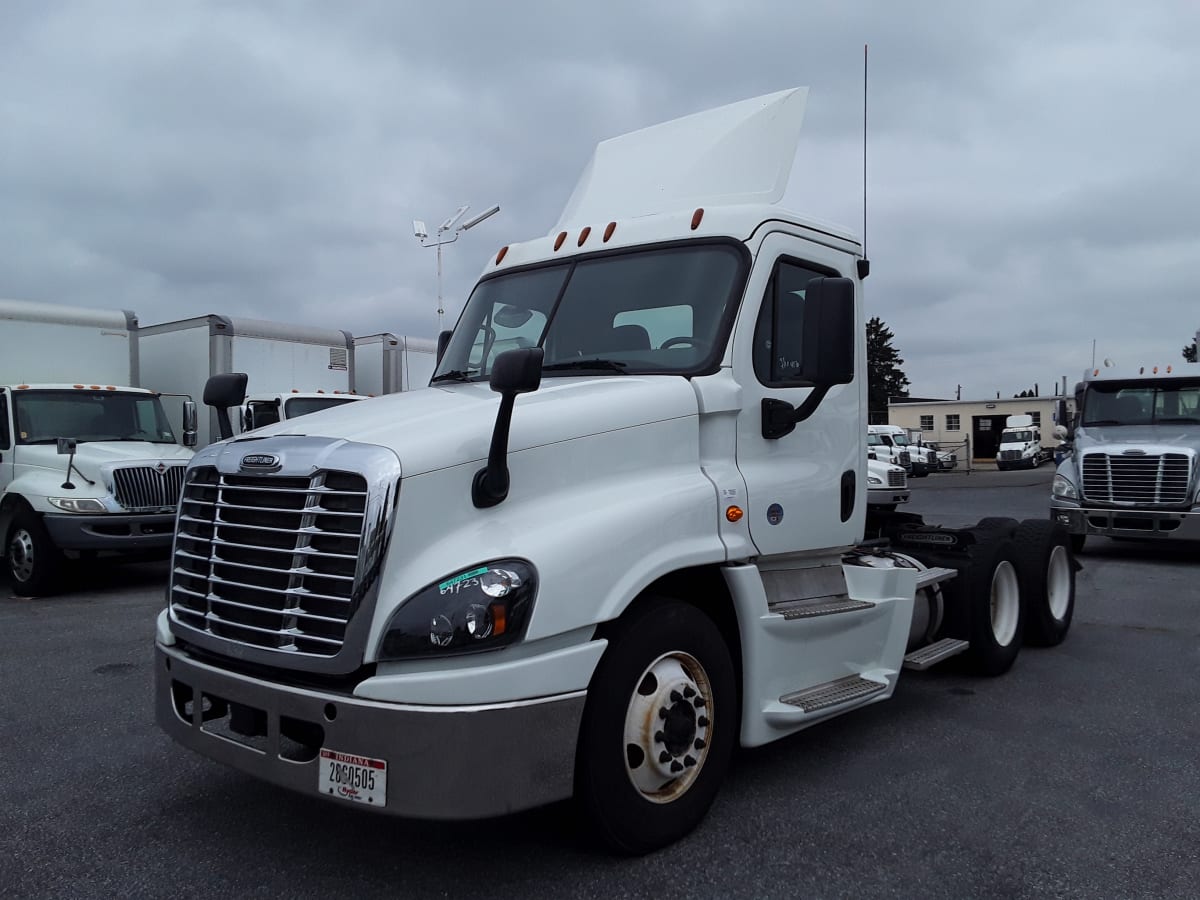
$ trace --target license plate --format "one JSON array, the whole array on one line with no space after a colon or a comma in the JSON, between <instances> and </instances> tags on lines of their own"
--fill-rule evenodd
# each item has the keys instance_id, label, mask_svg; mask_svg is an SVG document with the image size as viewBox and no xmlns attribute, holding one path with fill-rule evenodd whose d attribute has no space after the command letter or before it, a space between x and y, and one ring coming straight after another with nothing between
<instances>
[{"instance_id":1,"label":"license plate","mask_svg":"<svg viewBox=\"0 0 1200 900\"><path fill-rule=\"evenodd\" d=\"M382 807L386 805L386 785L387 761L321 748L318 787L320 793L353 802Z\"/></svg>"}]
</instances>

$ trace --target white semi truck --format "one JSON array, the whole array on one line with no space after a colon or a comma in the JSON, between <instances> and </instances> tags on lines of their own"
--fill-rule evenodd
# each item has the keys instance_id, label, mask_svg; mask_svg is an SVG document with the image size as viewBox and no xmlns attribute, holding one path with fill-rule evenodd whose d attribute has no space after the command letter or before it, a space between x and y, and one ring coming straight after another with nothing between
<instances>
[{"instance_id":1,"label":"white semi truck","mask_svg":"<svg viewBox=\"0 0 1200 900\"><path fill-rule=\"evenodd\" d=\"M914 515L868 513L865 323L861 283L868 266L853 235L788 211L779 202L790 174L806 93L799 88L731 105L602 142L552 233L502 248L490 259L446 344L431 389L390 395L266 429L204 449L190 466L178 520L169 599L156 628L157 721L180 744L278 785L366 810L443 820L493 816L573 796L601 839L622 852L645 852L681 837L706 814L737 745L755 747L892 695L903 668L920 669L963 651L976 670L995 675L1011 667L1023 640L1055 644L1068 633L1074 596L1074 568L1065 531L1050 521L990 520L968 530L926 526ZM241 397L216 384L213 402L232 407Z\"/></svg>"},{"instance_id":2,"label":"white semi truck","mask_svg":"<svg viewBox=\"0 0 1200 900\"><path fill-rule=\"evenodd\" d=\"M173 430L158 394L138 387L137 319L131 312L9 300L0 301L0 546L13 589L24 596L52 593L67 558L100 553L120 555L165 553L170 550L177 502L195 436L195 405L181 401L183 433Z\"/></svg>"},{"instance_id":3,"label":"white semi truck","mask_svg":"<svg viewBox=\"0 0 1200 900\"><path fill-rule=\"evenodd\" d=\"M1043 445L1039 426L1035 424L1030 414L1008 416L1003 430L995 459L998 470L1035 468L1053 459L1054 449Z\"/></svg>"},{"instance_id":4,"label":"white semi truck","mask_svg":"<svg viewBox=\"0 0 1200 900\"><path fill-rule=\"evenodd\" d=\"M249 402L273 403L277 398L290 397L294 391L317 397L350 396L355 389L353 339L348 331L211 314L139 328L138 339L142 374L147 383L162 391L199 397L210 376L238 371L248 375ZM201 447L219 439L215 412L200 416L198 440ZM278 409L280 420L288 417L286 410ZM261 418L271 417L265 409Z\"/></svg>"},{"instance_id":5,"label":"white semi truck","mask_svg":"<svg viewBox=\"0 0 1200 900\"><path fill-rule=\"evenodd\" d=\"M1155 540L1200 540L1200 365L1184 364L1129 368L1107 367L1088 370L1075 390L1075 415L1069 418L1065 401L1060 401L1055 431L1070 450L1059 464L1052 485L1049 516L1067 527L1076 551L1081 550L1088 535Z\"/></svg>"},{"instance_id":6,"label":"white semi truck","mask_svg":"<svg viewBox=\"0 0 1200 900\"><path fill-rule=\"evenodd\" d=\"M354 337L355 370L355 389L358 393L375 396L427 387L436 365L436 340L411 337L389 333L382 333Z\"/></svg>"}]
</instances>

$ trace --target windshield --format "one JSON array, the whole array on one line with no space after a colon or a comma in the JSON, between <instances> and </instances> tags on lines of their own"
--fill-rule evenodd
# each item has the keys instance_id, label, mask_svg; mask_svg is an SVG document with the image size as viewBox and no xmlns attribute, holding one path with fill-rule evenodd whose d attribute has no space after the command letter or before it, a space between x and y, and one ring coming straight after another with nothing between
<instances>
[{"instance_id":1,"label":"windshield","mask_svg":"<svg viewBox=\"0 0 1200 900\"><path fill-rule=\"evenodd\" d=\"M356 402L356 398L346 397L320 397L312 398L296 397L287 399L284 405L285 417L289 419L342 405L351 402Z\"/></svg>"},{"instance_id":2,"label":"windshield","mask_svg":"<svg viewBox=\"0 0 1200 900\"><path fill-rule=\"evenodd\" d=\"M867 442L868 446L879 446L883 444L883 441L879 435L874 433L868 433L867 438Z\"/></svg>"},{"instance_id":3,"label":"windshield","mask_svg":"<svg viewBox=\"0 0 1200 900\"><path fill-rule=\"evenodd\" d=\"M640 250L583 259L509 273L480 282L468 301L432 382L486 379L497 356L507 350L540 346L545 350L543 372L548 375L571 375L594 372L698 374L717 366L745 278L746 261L743 247L725 242Z\"/></svg>"},{"instance_id":4,"label":"windshield","mask_svg":"<svg viewBox=\"0 0 1200 900\"><path fill-rule=\"evenodd\" d=\"M1007 431L1002 433L1002 443L1021 443L1033 441L1033 432L1025 429L1020 431Z\"/></svg>"},{"instance_id":5,"label":"windshield","mask_svg":"<svg viewBox=\"0 0 1200 900\"><path fill-rule=\"evenodd\" d=\"M1081 425L1086 426L1141 425L1171 423L1200 424L1200 378L1187 378L1164 383L1120 382L1089 385L1084 399Z\"/></svg>"},{"instance_id":6,"label":"windshield","mask_svg":"<svg viewBox=\"0 0 1200 900\"><path fill-rule=\"evenodd\" d=\"M167 444L177 443L157 395L100 391L65 390L61 391L13 391L18 443L24 444L55 443L58 438L73 438L79 442L96 441L142 441Z\"/></svg>"},{"instance_id":7,"label":"windshield","mask_svg":"<svg viewBox=\"0 0 1200 900\"><path fill-rule=\"evenodd\" d=\"M891 437L895 444L899 446L909 446L910 442L909 438L906 434L899 433L891 435Z\"/></svg>"}]
</instances>

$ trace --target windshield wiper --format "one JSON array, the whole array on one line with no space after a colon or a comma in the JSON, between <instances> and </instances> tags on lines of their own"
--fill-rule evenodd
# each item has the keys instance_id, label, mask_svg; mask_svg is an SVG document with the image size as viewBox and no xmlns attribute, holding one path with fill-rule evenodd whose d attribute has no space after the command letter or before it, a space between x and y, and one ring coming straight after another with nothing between
<instances>
[{"instance_id":1,"label":"windshield wiper","mask_svg":"<svg viewBox=\"0 0 1200 900\"><path fill-rule=\"evenodd\" d=\"M431 383L446 381L453 381L466 382L470 381L473 374L478 374L479 369L471 369L467 370L451 370L436 376L431 379Z\"/></svg>"},{"instance_id":2,"label":"windshield wiper","mask_svg":"<svg viewBox=\"0 0 1200 900\"><path fill-rule=\"evenodd\" d=\"M1114 419L1104 419L1102 420L1087 421L1083 423L1083 427L1104 426L1118 426L1126 424Z\"/></svg>"},{"instance_id":3,"label":"windshield wiper","mask_svg":"<svg viewBox=\"0 0 1200 900\"><path fill-rule=\"evenodd\" d=\"M1193 417L1162 417L1154 420L1154 424L1169 423L1179 423L1200 424L1200 419Z\"/></svg>"},{"instance_id":4,"label":"windshield wiper","mask_svg":"<svg viewBox=\"0 0 1200 900\"><path fill-rule=\"evenodd\" d=\"M629 364L602 358L594 358L592 359L581 359L555 363L543 366L543 371L578 370L595 370L615 372L621 374L626 374L625 369Z\"/></svg>"}]
</instances>

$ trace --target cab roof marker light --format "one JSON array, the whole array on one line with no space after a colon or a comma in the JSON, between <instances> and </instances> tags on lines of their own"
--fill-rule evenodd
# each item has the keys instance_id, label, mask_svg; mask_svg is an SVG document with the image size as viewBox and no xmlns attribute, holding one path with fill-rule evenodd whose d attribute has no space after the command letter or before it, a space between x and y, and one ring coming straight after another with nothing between
<instances>
[{"instance_id":1,"label":"cab roof marker light","mask_svg":"<svg viewBox=\"0 0 1200 900\"><path fill-rule=\"evenodd\" d=\"M90 385L90 389L93 390L99 390L101 389L99 385Z\"/></svg>"},{"instance_id":2,"label":"cab roof marker light","mask_svg":"<svg viewBox=\"0 0 1200 900\"><path fill-rule=\"evenodd\" d=\"M615 221L611 221L606 227L603 236L603 242L607 243L610 239L615 231L617 223Z\"/></svg>"},{"instance_id":3,"label":"cab roof marker light","mask_svg":"<svg viewBox=\"0 0 1200 900\"><path fill-rule=\"evenodd\" d=\"M703 208L697 208L694 212L691 221L691 230L696 230L699 226L703 218L704 212Z\"/></svg>"},{"instance_id":4,"label":"cab roof marker light","mask_svg":"<svg viewBox=\"0 0 1200 900\"><path fill-rule=\"evenodd\" d=\"M558 251L561 247L567 236L567 232L563 230L557 237L553 246L554 251Z\"/></svg>"},{"instance_id":5,"label":"cab roof marker light","mask_svg":"<svg viewBox=\"0 0 1200 900\"><path fill-rule=\"evenodd\" d=\"M20 390L24 390L29 389L29 385L27 384L16 385L16 389Z\"/></svg>"},{"instance_id":6,"label":"cab roof marker light","mask_svg":"<svg viewBox=\"0 0 1200 900\"><path fill-rule=\"evenodd\" d=\"M591 226L586 226L581 231L577 241L577 246L581 248L591 234Z\"/></svg>"},{"instance_id":7,"label":"cab roof marker light","mask_svg":"<svg viewBox=\"0 0 1200 900\"><path fill-rule=\"evenodd\" d=\"M83 389L85 385L79 384L74 384L73 387L75 389Z\"/></svg>"},{"instance_id":8,"label":"cab roof marker light","mask_svg":"<svg viewBox=\"0 0 1200 900\"><path fill-rule=\"evenodd\" d=\"M502 262L506 255L509 249L508 245L504 245L498 252L495 260L495 264L498 265Z\"/></svg>"},{"instance_id":9,"label":"cab roof marker light","mask_svg":"<svg viewBox=\"0 0 1200 900\"><path fill-rule=\"evenodd\" d=\"M1169 374L1172 372L1172 367L1173 366L1169 365L1166 368L1166 373Z\"/></svg>"},{"instance_id":10,"label":"cab roof marker light","mask_svg":"<svg viewBox=\"0 0 1200 900\"><path fill-rule=\"evenodd\" d=\"M115 391L116 387L111 385L107 385L106 387L105 385L105 389L111 391Z\"/></svg>"}]
</instances>

